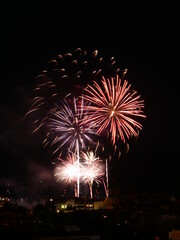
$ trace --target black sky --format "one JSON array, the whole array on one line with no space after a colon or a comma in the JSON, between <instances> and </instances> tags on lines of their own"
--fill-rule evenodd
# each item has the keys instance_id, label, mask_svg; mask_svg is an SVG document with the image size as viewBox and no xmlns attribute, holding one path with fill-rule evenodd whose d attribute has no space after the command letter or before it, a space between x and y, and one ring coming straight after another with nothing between
<instances>
[{"instance_id":1,"label":"black sky","mask_svg":"<svg viewBox=\"0 0 180 240\"><path fill-rule=\"evenodd\" d=\"M126 159L120 164L119 177L122 189L133 187L138 191L147 192L167 192L180 193L179 134L179 59L180 49L179 16L176 6L160 5L142 5L138 4L130 5L114 3L99 6L95 4L73 5L69 3L56 5L50 4L39 6L27 5L3 6L4 16L1 22L1 45L2 49L1 62L2 69L1 84L1 100L0 104L1 122L0 142L1 154L0 183L17 184L22 189L34 188L36 180L44 179L52 182L50 158L47 151L43 149L37 136L31 136L28 125L21 120L28 108L31 86L35 76L44 68L48 61L58 54L72 51L79 47L91 51L97 49L102 56L114 56L119 65L122 69L127 68L128 72L126 77L140 94L145 101L145 112L147 116L138 140L128 153Z\"/></svg>"}]
</instances>

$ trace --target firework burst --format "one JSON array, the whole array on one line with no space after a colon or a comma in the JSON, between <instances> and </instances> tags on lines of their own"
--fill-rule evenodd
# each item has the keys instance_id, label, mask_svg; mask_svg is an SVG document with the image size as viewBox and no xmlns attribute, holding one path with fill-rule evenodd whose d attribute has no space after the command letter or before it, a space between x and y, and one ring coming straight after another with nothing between
<instances>
[{"instance_id":1,"label":"firework burst","mask_svg":"<svg viewBox=\"0 0 180 240\"><path fill-rule=\"evenodd\" d=\"M60 181L65 183L66 184L74 184L74 189L76 198L78 195L77 189L78 191L77 185L78 173L79 175L79 179L84 184L88 183L90 191L90 195L91 199L93 197L92 190L93 183L95 182L99 185L101 183L105 175L105 167L102 160L99 159L93 152L94 151L89 151L85 152L81 152L79 162L77 160L77 156L75 153L71 152L68 153L66 160L62 160L61 158L57 158L62 162L55 168L54 173L54 175L57 181Z\"/></svg>"},{"instance_id":2,"label":"firework burst","mask_svg":"<svg viewBox=\"0 0 180 240\"><path fill-rule=\"evenodd\" d=\"M43 146L49 146L53 151L53 155L59 153L58 157L61 158L61 152L65 152L66 160L61 159L61 163L59 167L55 169L55 176L58 181L62 181L68 184L74 183L75 187L75 196L79 197L79 185L80 181L89 184L91 198L92 196L92 186L95 181L98 185L102 180L104 185L104 166L102 162L92 151L81 152L95 145L94 136L100 135L105 131L111 138L112 145L116 150L116 142L119 138L124 142L133 135L137 136L140 129L142 129L142 125L137 120L138 117L145 117L143 112L144 102L137 93L136 91L131 90L130 84L126 81L122 82L127 70L122 71L116 66L116 62L114 56L107 59L102 58L96 50L89 53L77 47L75 51L57 55L56 57L48 62L47 68L40 73L35 79L34 96L32 99L31 106L25 117L30 117L33 127L33 133L38 132L43 136ZM70 99L68 95L79 96L85 91L84 97ZM91 85L93 79L95 85ZM97 83L101 80L101 85ZM108 184L108 177L106 181Z\"/></svg>"},{"instance_id":3,"label":"firework burst","mask_svg":"<svg viewBox=\"0 0 180 240\"><path fill-rule=\"evenodd\" d=\"M56 166L54 176L56 177L57 181L62 181L68 184L70 184L76 181L77 177L77 163L75 154L71 153L70 155L70 152L67 156L66 160L58 159L62 162L61 163L57 168Z\"/></svg>"},{"instance_id":4,"label":"firework burst","mask_svg":"<svg viewBox=\"0 0 180 240\"><path fill-rule=\"evenodd\" d=\"M89 51L79 48L78 48L73 51L69 52L65 52L57 55L47 63L45 69L40 72L35 78L33 85L33 94L31 100L31 105L28 111L25 115L24 119L31 121L29 125L33 133L38 133L40 137L44 147L50 146L52 148L49 150L56 152L58 149L58 144L56 140L52 143L52 133L49 138L49 127L47 127L49 123L49 118L58 108L59 102L63 99L70 94L77 96L82 95L84 89L87 83L91 83L93 79L99 81L104 76L116 76L116 74L121 74L122 78L127 71L121 71L116 61L114 56L101 56L100 51L97 50ZM70 138L66 145L70 142ZM61 144L59 140L59 147ZM57 148L54 150L55 146Z\"/></svg>"},{"instance_id":5,"label":"firework burst","mask_svg":"<svg viewBox=\"0 0 180 240\"><path fill-rule=\"evenodd\" d=\"M95 129L95 125L93 121L84 121L87 117L87 111L84 111L84 101L83 97L81 98L76 98L74 97L72 102L68 103L69 99L65 99L55 106L51 111L48 118L47 123L47 129L49 129L44 142L51 142L51 146L54 145L56 146L54 153L60 150L64 146L66 145L68 149L74 151L78 143L78 149L83 149L86 147L86 143L91 144L96 144L93 138L93 135L97 135Z\"/></svg>"},{"instance_id":6,"label":"firework burst","mask_svg":"<svg viewBox=\"0 0 180 240\"><path fill-rule=\"evenodd\" d=\"M84 182L89 184L90 192L90 196L92 199L93 195L92 190L93 182L96 182L97 184L101 183L101 181L105 174L105 170L104 166L103 161L99 159L100 158L96 156L93 151L88 151L90 152L82 152L81 155L82 160L81 171L81 177Z\"/></svg>"},{"instance_id":7,"label":"firework burst","mask_svg":"<svg viewBox=\"0 0 180 240\"><path fill-rule=\"evenodd\" d=\"M54 175L57 181L61 181L66 183L67 184L74 184L75 197L76 195L77 197L77 190L76 186L78 170L78 167L76 155L73 153L69 153L67 156L66 160L62 160L60 157L59 159L61 162L62 163L57 166L54 171Z\"/></svg>"},{"instance_id":8,"label":"firework burst","mask_svg":"<svg viewBox=\"0 0 180 240\"><path fill-rule=\"evenodd\" d=\"M91 115L91 120L98 126L97 133L100 134L106 129L111 136L111 141L114 146L116 139L120 138L125 144L126 138L129 139L133 135L138 136L139 129L142 129L142 124L135 120L134 118L141 117L145 117L142 109L144 108L144 101L140 99L140 95L137 95L136 91L131 90L131 83L130 85L126 79L122 83L122 79L117 75L116 78L111 77L110 79L108 78L102 77L102 86L95 81L93 86L89 85L85 88L85 99L91 103L91 104L86 107L86 110L88 110L88 114ZM87 122L89 121L87 118Z\"/></svg>"}]
</instances>

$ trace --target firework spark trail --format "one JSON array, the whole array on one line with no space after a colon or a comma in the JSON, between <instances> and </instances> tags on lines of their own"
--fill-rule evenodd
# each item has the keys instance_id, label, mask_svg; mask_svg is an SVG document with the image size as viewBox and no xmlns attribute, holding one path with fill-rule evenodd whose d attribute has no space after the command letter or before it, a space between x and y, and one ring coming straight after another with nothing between
<instances>
[{"instance_id":1,"label":"firework spark trail","mask_svg":"<svg viewBox=\"0 0 180 240\"><path fill-rule=\"evenodd\" d=\"M126 79L123 84L120 78L117 74L116 78L111 77L111 79L106 78L102 77L102 87L95 81L93 86L89 85L85 88L85 92L84 99L92 103L85 108L91 116L91 121L98 125L97 129L97 133L100 134L105 130L109 131L111 135L111 141L114 146L117 138L120 138L124 142L128 139L133 135L138 137L138 129L142 129L142 124L135 120L134 117L146 117L143 112L144 105L144 101L140 99L140 95L137 95L137 92L131 90L131 86ZM88 118L85 120L88 122Z\"/></svg>"},{"instance_id":2,"label":"firework spark trail","mask_svg":"<svg viewBox=\"0 0 180 240\"><path fill-rule=\"evenodd\" d=\"M105 170L106 176L106 189L105 187L106 193L106 197L108 197L109 193L109 176L108 171L109 173L108 166L108 161L106 158L106 166ZM104 180L103 183L105 184Z\"/></svg>"}]
</instances>

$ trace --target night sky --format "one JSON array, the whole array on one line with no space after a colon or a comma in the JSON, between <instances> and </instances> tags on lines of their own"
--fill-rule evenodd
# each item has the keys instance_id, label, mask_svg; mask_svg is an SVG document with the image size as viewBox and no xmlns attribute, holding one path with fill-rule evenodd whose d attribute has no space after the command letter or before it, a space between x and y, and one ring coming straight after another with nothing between
<instances>
[{"instance_id":1,"label":"night sky","mask_svg":"<svg viewBox=\"0 0 180 240\"><path fill-rule=\"evenodd\" d=\"M32 95L32 87L35 76L46 67L47 62L59 54L73 51L79 47L88 51L98 50L101 56L114 56L121 69L128 69L126 78L138 92L145 101L145 113L147 117L143 122L143 128L136 143L132 146L124 159L120 159L119 178L121 189L129 191L180 193L179 134L179 82L180 50L179 15L177 6L133 5L118 4L116 0L114 4L98 6L85 4L81 6L68 4L33 6L24 5L6 6L2 9L4 16L1 22L1 45L2 49L1 59L2 73L1 77L0 126L0 143L1 153L0 184L11 184L16 186L16 190L20 192L36 192L36 186L41 180L48 181L49 185L56 185L55 180L52 175L51 157L47 149L43 149L38 135L31 135L31 126L22 120L28 109Z\"/></svg>"}]
</instances>

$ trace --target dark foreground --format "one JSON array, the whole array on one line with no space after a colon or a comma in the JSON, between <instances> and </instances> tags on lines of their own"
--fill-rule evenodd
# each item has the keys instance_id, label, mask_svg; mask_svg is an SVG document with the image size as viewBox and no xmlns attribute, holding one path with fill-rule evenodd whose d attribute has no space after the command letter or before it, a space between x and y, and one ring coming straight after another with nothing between
<instances>
[{"instance_id":1,"label":"dark foreground","mask_svg":"<svg viewBox=\"0 0 180 240\"><path fill-rule=\"evenodd\" d=\"M156 204L147 202L140 204L124 204L118 209L81 210L71 209L64 211L57 212L54 208L41 204L36 205L30 210L18 205L4 204L0 209L0 240L55 240L80 239L107 240L111 239L134 240L171 240L171 231L174 229L180 229L180 204L172 202L164 202L160 204Z\"/></svg>"}]
</instances>

